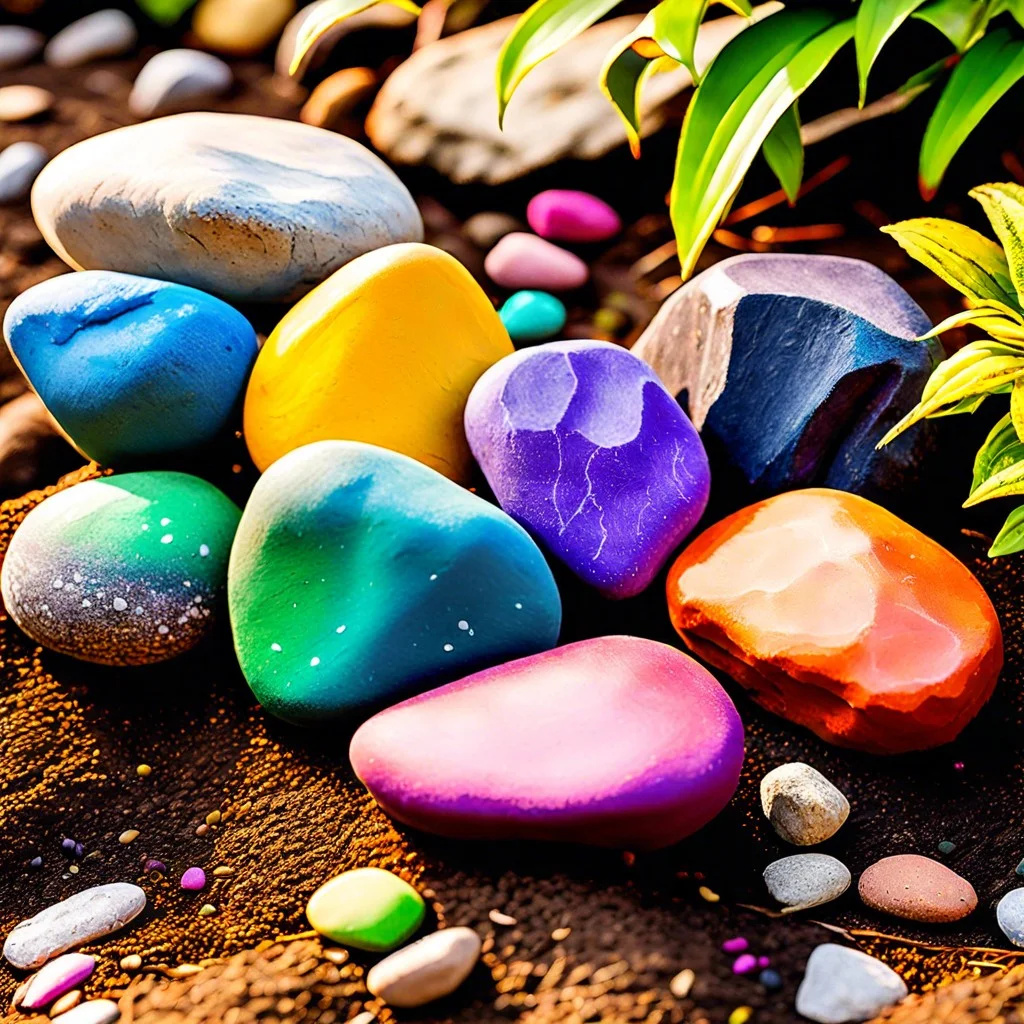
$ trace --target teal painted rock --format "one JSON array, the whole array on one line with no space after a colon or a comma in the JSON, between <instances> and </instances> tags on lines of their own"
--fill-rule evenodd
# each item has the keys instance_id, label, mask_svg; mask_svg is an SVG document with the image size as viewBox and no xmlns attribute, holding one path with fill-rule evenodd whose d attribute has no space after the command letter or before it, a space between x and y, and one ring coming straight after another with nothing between
<instances>
[{"instance_id":1,"label":"teal painted rock","mask_svg":"<svg viewBox=\"0 0 1024 1024\"><path fill-rule=\"evenodd\" d=\"M564 304L554 296L542 291L524 290L515 293L507 299L498 313L513 342L541 341L552 337L561 331L566 321L566 310Z\"/></svg>"},{"instance_id":2,"label":"teal painted rock","mask_svg":"<svg viewBox=\"0 0 1024 1024\"><path fill-rule=\"evenodd\" d=\"M359 442L323 441L297 448L274 463L259 480L246 506L230 557L228 592L235 646L244 675L258 699L271 712L290 721L310 723L368 709L487 666L555 646L561 617L559 594L545 559L528 534L505 513L407 456Z\"/></svg>"},{"instance_id":3,"label":"teal painted rock","mask_svg":"<svg viewBox=\"0 0 1024 1024\"><path fill-rule=\"evenodd\" d=\"M90 480L54 494L29 512L11 541L0 572L0 588L9 616L29 637L50 649L82 660L110 665L143 665L166 660L194 646L210 631L224 590L230 546L241 511L216 487L194 476L173 472L140 472Z\"/></svg>"}]
</instances>

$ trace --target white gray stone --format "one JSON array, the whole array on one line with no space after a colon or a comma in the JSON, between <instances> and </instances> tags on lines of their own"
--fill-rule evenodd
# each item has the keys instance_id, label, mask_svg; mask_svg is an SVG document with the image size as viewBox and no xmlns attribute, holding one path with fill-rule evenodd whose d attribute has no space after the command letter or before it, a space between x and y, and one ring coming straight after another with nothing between
<instances>
[{"instance_id":1,"label":"white gray stone","mask_svg":"<svg viewBox=\"0 0 1024 1024\"><path fill-rule=\"evenodd\" d=\"M839 859L823 854L810 853L794 855L779 859L768 865L763 874L766 886L774 899L785 906L787 912L805 909L826 903L839 897L849 888L852 878L849 870Z\"/></svg>"},{"instance_id":2,"label":"white gray stone","mask_svg":"<svg viewBox=\"0 0 1024 1024\"><path fill-rule=\"evenodd\" d=\"M997 923L1008 940L1015 946L1024 948L1024 886L1012 890L1002 897L997 905L996 911Z\"/></svg>"},{"instance_id":3,"label":"white gray stone","mask_svg":"<svg viewBox=\"0 0 1024 1024\"><path fill-rule=\"evenodd\" d=\"M9 204L19 202L27 198L36 178L49 159L47 151L39 144L27 141L13 143L0 151L0 204Z\"/></svg>"},{"instance_id":4,"label":"white gray stone","mask_svg":"<svg viewBox=\"0 0 1024 1024\"><path fill-rule=\"evenodd\" d=\"M40 32L24 26L4 25L0 27L0 70L7 70L21 67L37 55L45 43L45 38Z\"/></svg>"},{"instance_id":5,"label":"white gray stone","mask_svg":"<svg viewBox=\"0 0 1024 1024\"><path fill-rule=\"evenodd\" d=\"M435 932L393 953L370 969L365 980L369 992L393 1007L402 1008L417 1007L444 997L457 989L470 974L480 955L481 941L476 932L467 927L454 927Z\"/></svg>"},{"instance_id":6,"label":"white gray stone","mask_svg":"<svg viewBox=\"0 0 1024 1024\"><path fill-rule=\"evenodd\" d=\"M231 86L233 78L230 67L218 57L198 50L181 48L162 51L149 60L139 72L129 98L129 108L136 117L146 118L164 115L194 108L227 91Z\"/></svg>"},{"instance_id":7,"label":"white gray stone","mask_svg":"<svg viewBox=\"0 0 1024 1024\"><path fill-rule=\"evenodd\" d=\"M40 174L32 192L32 206L37 225L51 247L73 268L114 270L173 281L239 300L290 300L309 290L354 257L388 244L422 240L423 224L413 199L398 177L366 147L341 135L296 122L247 115L203 112L178 114L126 127L85 140L57 155Z\"/></svg>"},{"instance_id":8,"label":"white gray stone","mask_svg":"<svg viewBox=\"0 0 1024 1024\"><path fill-rule=\"evenodd\" d=\"M110 883L89 888L47 908L15 926L4 942L3 955L12 966L21 969L37 968L54 956L120 929L136 917L146 906L146 894L139 886L129 883Z\"/></svg>"},{"instance_id":9,"label":"white gray stone","mask_svg":"<svg viewBox=\"0 0 1024 1024\"><path fill-rule=\"evenodd\" d=\"M44 60L49 66L66 68L77 67L98 59L119 56L131 50L137 42L137 29L131 17L123 11L111 8L98 11L73 22L51 38L44 51Z\"/></svg>"},{"instance_id":10,"label":"white gray stone","mask_svg":"<svg viewBox=\"0 0 1024 1024\"><path fill-rule=\"evenodd\" d=\"M849 803L841 791L813 767L798 761L779 766L764 776L760 785L762 808L780 837L796 845L807 846L823 842L835 834L847 819L850 809Z\"/></svg>"},{"instance_id":11,"label":"white gray stone","mask_svg":"<svg viewBox=\"0 0 1024 1024\"><path fill-rule=\"evenodd\" d=\"M884 1009L904 998L909 990L898 974L879 960L855 949L835 944L823 944L813 950L808 960L805 974L796 996L796 1009L799 1014L819 1024L844 1024L872 1019Z\"/></svg>"},{"instance_id":12,"label":"white gray stone","mask_svg":"<svg viewBox=\"0 0 1024 1024\"><path fill-rule=\"evenodd\" d=\"M120 1017L120 1011L117 1003L108 999L95 999L80 1004L69 1010L52 1018L51 1024L114 1024Z\"/></svg>"}]
</instances>

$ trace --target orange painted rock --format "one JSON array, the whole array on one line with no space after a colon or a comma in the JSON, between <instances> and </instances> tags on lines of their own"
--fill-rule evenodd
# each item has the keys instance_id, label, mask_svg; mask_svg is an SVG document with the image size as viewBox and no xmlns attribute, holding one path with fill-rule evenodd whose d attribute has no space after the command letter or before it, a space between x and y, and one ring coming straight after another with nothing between
<instances>
[{"instance_id":1,"label":"orange painted rock","mask_svg":"<svg viewBox=\"0 0 1024 1024\"><path fill-rule=\"evenodd\" d=\"M862 901L871 908L910 920L931 923L956 922L971 913L977 907L977 896L972 884L941 863L924 856L908 854L883 858L864 871L859 881L858 890Z\"/></svg>"},{"instance_id":2,"label":"orange painted rock","mask_svg":"<svg viewBox=\"0 0 1024 1024\"><path fill-rule=\"evenodd\" d=\"M741 510L705 531L682 553L668 576L668 602L673 624L688 646L706 661L732 675L761 705L836 744L875 753L892 753L931 748L953 740L991 695L1003 660L1001 629L992 603L969 570L938 544L876 504L846 492L809 488L782 494Z\"/></svg>"}]
</instances>

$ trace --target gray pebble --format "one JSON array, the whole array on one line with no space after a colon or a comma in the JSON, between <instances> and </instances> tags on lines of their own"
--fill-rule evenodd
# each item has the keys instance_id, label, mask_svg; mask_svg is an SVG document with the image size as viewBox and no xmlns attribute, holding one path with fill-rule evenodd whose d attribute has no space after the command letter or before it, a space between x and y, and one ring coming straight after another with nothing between
<instances>
[{"instance_id":1,"label":"gray pebble","mask_svg":"<svg viewBox=\"0 0 1024 1024\"><path fill-rule=\"evenodd\" d=\"M444 997L457 989L470 974L480 955L481 941L476 932L466 927L454 927L435 932L393 953L370 969L365 980L369 992L393 1007L405 1008L417 1007Z\"/></svg>"},{"instance_id":2,"label":"gray pebble","mask_svg":"<svg viewBox=\"0 0 1024 1024\"><path fill-rule=\"evenodd\" d=\"M774 899L786 907L785 912L800 910L826 903L839 897L849 888L852 878L849 870L839 859L823 854L810 853L789 856L775 861L766 868L763 875L767 888Z\"/></svg>"},{"instance_id":3,"label":"gray pebble","mask_svg":"<svg viewBox=\"0 0 1024 1024\"><path fill-rule=\"evenodd\" d=\"M22 26L5 25L0 27L0 70L7 70L20 67L29 62L42 49L46 38L36 30Z\"/></svg>"},{"instance_id":4,"label":"gray pebble","mask_svg":"<svg viewBox=\"0 0 1024 1024\"><path fill-rule=\"evenodd\" d=\"M51 906L15 926L4 942L3 955L13 967L24 969L39 967L52 957L117 930L135 918L146 906L146 894L139 886L129 883L111 883L87 889Z\"/></svg>"},{"instance_id":5,"label":"gray pebble","mask_svg":"<svg viewBox=\"0 0 1024 1024\"><path fill-rule=\"evenodd\" d=\"M997 905L996 912L997 922L999 927L1010 942L1015 946L1024 948L1024 887L1012 890L1002 897Z\"/></svg>"},{"instance_id":6,"label":"gray pebble","mask_svg":"<svg viewBox=\"0 0 1024 1024\"><path fill-rule=\"evenodd\" d=\"M879 960L855 949L835 944L823 944L813 950L808 960L805 975L796 995L796 1013L820 1024L841 1024L873 1018L887 1007L903 999L908 993L907 987L898 974Z\"/></svg>"},{"instance_id":7,"label":"gray pebble","mask_svg":"<svg viewBox=\"0 0 1024 1024\"><path fill-rule=\"evenodd\" d=\"M141 118L160 116L193 108L227 91L231 86L233 78L230 68L224 61L211 54L191 49L171 49L159 53L147 62L136 78L129 100L129 108L134 115Z\"/></svg>"},{"instance_id":8,"label":"gray pebble","mask_svg":"<svg viewBox=\"0 0 1024 1024\"><path fill-rule=\"evenodd\" d=\"M19 202L27 198L36 177L48 161L49 157L47 151L39 144L27 141L21 141L9 145L0 152L0 204L9 204Z\"/></svg>"},{"instance_id":9,"label":"gray pebble","mask_svg":"<svg viewBox=\"0 0 1024 1024\"><path fill-rule=\"evenodd\" d=\"M132 49L137 41L137 31L134 23L128 14L123 11L111 8L98 11L72 23L55 35L46 46L43 59L49 66L66 68L77 67L99 58L119 56Z\"/></svg>"},{"instance_id":10,"label":"gray pebble","mask_svg":"<svg viewBox=\"0 0 1024 1024\"><path fill-rule=\"evenodd\" d=\"M780 837L795 845L807 846L823 842L836 833L849 816L850 806L846 798L826 777L809 765L797 762L782 765L765 775L760 784L762 808Z\"/></svg>"},{"instance_id":11,"label":"gray pebble","mask_svg":"<svg viewBox=\"0 0 1024 1024\"><path fill-rule=\"evenodd\" d=\"M68 1011L53 1017L51 1024L113 1024L120 1018L120 1011L117 1003L108 999L95 999L80 1004Z\"/></svg>"}]
</instances>

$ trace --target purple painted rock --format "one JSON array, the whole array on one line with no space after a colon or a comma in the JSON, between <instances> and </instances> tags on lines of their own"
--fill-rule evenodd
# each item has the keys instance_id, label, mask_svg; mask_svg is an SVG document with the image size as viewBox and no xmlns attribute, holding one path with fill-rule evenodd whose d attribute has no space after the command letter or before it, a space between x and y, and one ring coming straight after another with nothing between
<instances>
[{"instance_id":1,"label":"purple painted rock","mask_svg":"<svg viewBox=\"0 0 1024 1024\"><path fill-rule=\"evenodd\" d=\"M488 669L413 698L377 714L357 731L350 746L351 765L383 809L391 816L415 828L454 838L557 840L633 849L654 849L669 845L699 830L725 807L735 790L743 760L743 726L730 698L709 672L678 650L646 639L618 636L587 640Z\"/></svg>"},{"instance_id":2,"label":"purple painted rock","mask_svg":"<svg viewBox=\"0 0 1024 1024\"><path fill-rule=\"evenodd\" d=\"M80 953L67 953L53 960L42 967L40 971L29 979L19 1005L22 1010L40 1010L48 1006L65 993L73 989L91 975L95 965L95 957Z\"/></svg>"},{"instance_id":3,"label":"purple painted rock","mask_svg":"<svg viewBox=\"0 0 1024 1024\"><path fill-rule=\"evenodd\" d=\"M707 503L710 484L709 463L699 436L673 397L645 363L617 345L597 341L563 341L526 349L500 360L481 376L471 393L464 417L469 444L502 508L523 525L585 581L612 597L630 597L646 588L672 552L696 525Z\"/></svg>"},{"instance_id":4,"label":"purple painted rock","mask_svg":"<svg viewBox=\"0 0 1024 1024\"><path fill-rule=\"evenodd\" d=\"M585 192L573 190L547 190L536 195L530 202L527 209L527 219L534 231L543 238L571 242L591 242L605 240L617 234L621 228L621 220L613 208L597 197Z\"/></svg>"},{"instance_id":5,"label":"purple painted rock","mask_svg":"<svg viewBox=\"0 0 1024 1024\"><path fill-rule=\"evenodd\" d=\"M589 268L579 257L537 236L523 232L513 232L501 238L485 259L485 271L495 283L509 289L538 289L548 291L561 291L575 289L585 284L589 276Z\"/></svg>"}]
</instances>

